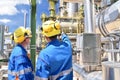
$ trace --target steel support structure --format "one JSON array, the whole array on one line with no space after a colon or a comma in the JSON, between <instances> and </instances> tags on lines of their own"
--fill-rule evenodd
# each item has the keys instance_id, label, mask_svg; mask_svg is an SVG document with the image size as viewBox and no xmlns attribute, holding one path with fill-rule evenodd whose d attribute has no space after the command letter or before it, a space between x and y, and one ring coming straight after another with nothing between
<instances>
[{"instance_id":1,"label":"steel support structure","mask_svg":"<svg viewBox=\"0 0 120 80\"><path fill-rule=\"evenodd\" d=\"M31 53L31 58L34 69L35 70L36 56L36 0L31 0L31 27L32 35L30 48L31 50L30 49Z\"/></svg>"}]
</instances>

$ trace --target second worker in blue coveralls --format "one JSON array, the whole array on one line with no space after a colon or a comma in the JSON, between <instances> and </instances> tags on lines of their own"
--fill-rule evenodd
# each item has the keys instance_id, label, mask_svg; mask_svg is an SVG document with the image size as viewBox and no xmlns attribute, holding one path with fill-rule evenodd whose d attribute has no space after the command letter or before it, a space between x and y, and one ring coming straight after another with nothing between
<instances>
[{"instance_id":1,"label":"second worker in blue coveralls","mask_svg":"<svg viewBox=\"0 0 120 80\"><path fill-rule=\"evenodd\" d=\"M45 37L45 38L48 43L45 49L44 49L40 52L37 60L36 71L36 76L35 80L73 80L73 76L72 61L72 50L71 43L67 36L64 34L62 34L62 41L61 41L57 39L57 35L59 35L61 31L60 30L60 24L58 22L50 21L45 21L47 22L43 23L42 28L41 27L42 31L42 32Z\"/></svg>"},{"instance_id":2,"label":"second worker in blue coveralls","mask_svg":"<svg viewBox=\"0 0 120 80\"><path fill-rule=\"evenodd\" d=\"M31 62L27 55L26 47L28 46L30 42L30 38L32 37L30 30L26 29L23 27L18 27L20 28L16 29L12 36L12 38L17 45L16 45L12 51L12 52L9 59L8 72L8 80L34 80L33 69L32 63Z\"/></svg>"}]
</instances>

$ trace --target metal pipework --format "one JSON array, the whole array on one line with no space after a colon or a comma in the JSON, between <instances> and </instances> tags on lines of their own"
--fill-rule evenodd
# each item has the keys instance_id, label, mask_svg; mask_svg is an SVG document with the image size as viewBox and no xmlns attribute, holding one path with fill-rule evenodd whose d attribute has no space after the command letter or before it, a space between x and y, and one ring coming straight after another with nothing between
<instances>
[{"instance_id":1,"label":"metal pipework","mask_svg":"<svg viewBox=\"0 0 120 80\"><path fill-rule=\"evenodd\" d=\"M60 22L60 25L63 27L68 27L72 26L72 28L77 28L78 24L78 22L73 22L75 23L69 22Z\"/></svg>"},{"instance_id":2,"label":"metal pipework","mask_svg":"<svg viewBox=\"0 0 120 80\"><path fill-rule=\"evenodd\" d=\"M5 26L4 25L0 25L0 54L3 54L4 50L3 52L4 48L4 46L3 48L4 44L4 34Z\"/></svg>"},{"instance_id":3,"label":"metal pipework","mask_svg":"<svg viewBox=\"0 0 120 80\"><path fill-rule=\"evenodd\" d=\"M27 16L27 11L26 10L22 10L22 11L24 15L24 27L26 28Z\"/></svg>"},{"instance_id":4,"label":"metal pipework","mask_svg":"<svg viewBox=\"0 0 120 80\"><path fill-rule=\"evenodd\" d=\"M67 7L68 17L73 17L75 14L75 12L78 12L78 3L67 3Z\"/></svg>"},{"instance_id":5,"label":"metal pipework","mask_svg":"<svg viewBox=\"0 0 120 80\"><path fill-rule=\"evenodd\" d=\"M98 26L101 32L102 34L103 32L103 36L105 36L109 34L109 33L106 27L106 24L110 23L118 19L119 17L120 19L120 0L114 3L114 4L102 11L100 11L102 12L97 15L96 16L96 26ZM114 24L115 24L115 23L114 22Z\"/></svg>"},{"instance_id":6,"label":"metal pipework","mask_svg":"<svg viewBox=\"0 0 120 80\"><path fill-rule=\"evenodd\" d=\"M41 21L44 22L47 20L47 17L45 13L44 12L41 16Z\"/></svg>"},{"instance_id":7,"label":"metal pipework","mask_svg":"<svg viewBox=\"0 0 120 80\"><path fill-rule=\"evenodd\" d=\"M85 10L84 8L85 18L85 29L84 27L85 31L84 29L85 33L94 33L95 31L94 18L95 20L94 15L94 0L85 0L84 2L84 6Z\"/></svg>"},{"instance_id":8,"label":"metal pipework","mask_svg":"<svg viewBox=\"0 0 120 80\"><path fill-rule=\"evenodd\" d=\"M120 78L120 63L116 62L112 62L108 61L107 62L103 62L102 65L102 80L119 80Z\"/></svg>"},{"instance_id":9,"label":"metal pipework","mask_svg":"<svg viewBox=\"0 0 120 80\"><path fill-rule=\"evenodd\" d=\"M32 11L31 14L31 27L32 35L30 47L31 51L31 57L30 55L34 69L35 72L35 68L36 58L36 0L31 0L32 5L31 3L32 10L30 11Z\"/></svg>"},{"instance_id":10,"label":"metal pipework","mask_svg":"<svg viewBox=\"0 0 120 80\"><path fill-rule=\"evenodd\" d=\"M77 22L60 22L61 27L65 30L66 30L67 34L70 30L71 28L72 32L73 33L81 33L83 31L83 27L82 26L84 25ZM79 30L78 31L78 29L79 29Z\"/></svg>"},{"instance_id":11,"label":"metal pipework","mask_svg":"<svg viewBox=\"0 0 120 80\"><path fill-rule=\"evenodd\" d=\"M116 53L112 52L111 52L112 53L107 55L111 55L111 60L108 56L108 60L111 61L115 62L115 55L114 54ZM110 38L111 48L112 51L114 50L114 42L113 44L114 39L112 38Z\"/></svg>"},{"instance_id":12,"label":"metal pipework","mask_svg":"<svg viewBox=\"0 0 120 80\"><path fill-rule=\"evenodd\" d=\"M63 0L59 0L60 8L59 6L60 13L60 17L63 17L63 14L65 10L65 6L62 4L64 3Z\"/></svg>"},{"instance_id":13,"label":"metal pipework","mask_svg":"<svg viewBox=\"0 0 120 80\"><path fill-rule=\"evenodd\" d=\"M114 4L107 8L102 12L100 13L102 14L98 14L96 18L97 20L95 21L98 21L98 18L104 13L103 17L104 16L103 20L104 18L104 23L106 23L106 24L114 21L119 18L120 18L119 16L120 14L120 0L114 3ZM98 24L100 22L97 22L97 26Z\"/></svg>"},{"instance_id":14,"label":"metal pipework","mask_svg":"<svg viewBox=\"0 0 120 80\"><path fill-rule=\"evenodd\" d=\"M49 8L50 14L50 18L53 18L54 19L56 15L55 8L55 6L58 1L59 0L47 0L49 1L49 5L50 9Z\"/></svg>"}]
</instances>

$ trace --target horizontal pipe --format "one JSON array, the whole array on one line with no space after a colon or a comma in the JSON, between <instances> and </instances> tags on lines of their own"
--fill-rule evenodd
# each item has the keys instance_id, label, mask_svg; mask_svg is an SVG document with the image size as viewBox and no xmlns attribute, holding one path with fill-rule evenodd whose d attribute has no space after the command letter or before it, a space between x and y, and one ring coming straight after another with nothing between
<instances>
[{"instance_id":1,"label":"horizontal pipe","mask_svg":"<svg viewBox=\"0 0 120 80\"><path fill-rule=\"evenodd\" d=\"M64 27L68 27L77 28L78 24L77 22L72 22L74 23L70 22L60 22L61 27L66 28Z\"/></svg>"},{"instance_id":2,"label":"horizontal pipe","mask_svg":"<svg viewBox=\"0 0 120 80\"><path fill-rule=\"evenodd\" d=\"M107 8L100 14L96 15L96 24L98 27L99 20L98 20L101 15L105 18L102 18L105 20L103 20L105 24L112 22L119 18L120 18L120 0L114 3L114 4ZM103 14L104 14L104 15L103 16Z\"/></svg>"},{"instance_id":3,"label":"horizontal pipe","mask_svg":"<svg viewBox=\"0 0 120 80\"><path fill-rule=\"evenodd\" d=\"M84 78L88 77L87 76L87 73L85 72L84 67L79 65L75 63L73 65L73 70L83 77Z\"/></svg>"}]
</instances>

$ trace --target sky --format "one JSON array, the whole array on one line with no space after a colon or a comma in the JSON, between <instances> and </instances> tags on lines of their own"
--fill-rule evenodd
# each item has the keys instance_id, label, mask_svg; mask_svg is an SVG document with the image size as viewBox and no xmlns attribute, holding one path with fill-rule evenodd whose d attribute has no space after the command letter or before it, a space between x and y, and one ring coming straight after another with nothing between
<instances>
[{"instance_id":1,"label":"sky","mask_svg":"<svg viewBox=\"0 0 120 80\"><path fill-rule=\"evenodd\" d=\"M31 8L29 1L31 0L0 0L0 25L5 25L9 27L9 32L13 32L14 30L20 26L24 26L24 15L26 12L26 27L30 27L30 16L31 18L30 14ZM45 13L48 17L49 15L49 5L48 0L36 0L36 27L37 29L39 25L40 27L42 23L41 24L41 20L40 17L42 13ZM56 9L56 13L58 13L58 8L57 6ZM58 4L56 5L58 6Z\"/></svg>"}]
</instances>

